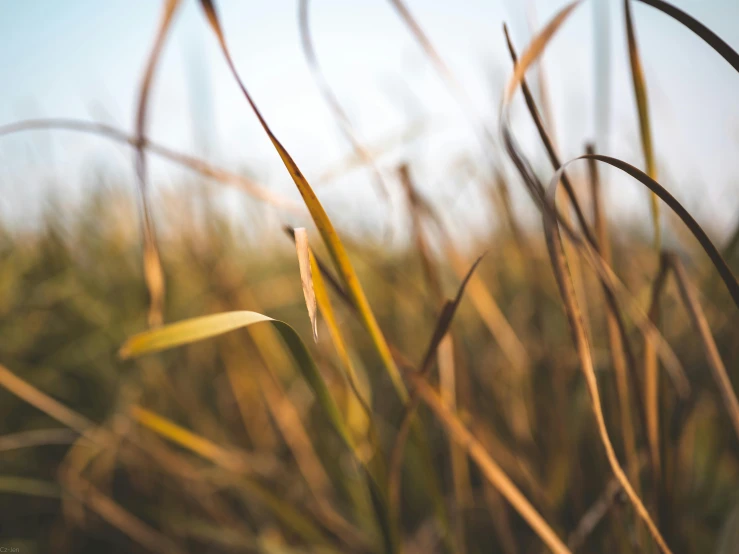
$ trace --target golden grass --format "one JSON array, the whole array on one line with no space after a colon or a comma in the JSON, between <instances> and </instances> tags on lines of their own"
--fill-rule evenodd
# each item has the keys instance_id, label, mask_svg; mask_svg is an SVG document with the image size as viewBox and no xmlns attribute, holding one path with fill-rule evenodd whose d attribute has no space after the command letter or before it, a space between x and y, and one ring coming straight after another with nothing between
<instances>
[{"instance_id":1,"label":"golden grass","mask_svg":"<svg viewBox=\"0 0 739 554\"><path fill-rule=\"evenodd\" d=\"M101 195L68 222L52 212L41 229L24 236L4 229L0 257L0 332L4 337L0 384L9 394L0 405L8 434L0 436L0 498L19 497L19 514L33 513L39 502L53 502L60 518L42 544L90 547L103 521L144 550L158 552L253 550L268 553L319 552L521 552L630 551L629 543L649 537L663 553L675 548L704 553L721 537L734 501L725 494L739 484L739 403L735 391L735 327L739 288L734 269L685 206L656 177L645 84L629 1L625 0L626 32L647 172L588 147L584 156L562 161L533 95L525 76L582 0L565 5L518 56L504 27L514 70L503 92L500 115L503 144L541 216L546 239L517 219L509 188L515 182L496 169L485 193L495 190L508 227L459 245L452 237L450 217L417 187L414 159L386 169L363 143L321 72L310 34L307 0L298 9L306 59L334 118L354 148L355 162L370 167L383 191L395 186L405 202L410 244L397 250L344 239L297 164L267 123L238 73L213 0L200 3L232 75L301 195L300 207L249 179L147 140L148 96L179 1L167 0L138 94L136 127L132 136L110 126L71 120L33 120L0 127L0 136L33 129L57 128L93 133L130 145L135 151L144 258L142 273L137 238L124 230L134 211ZM159 155L224 184L236 185L266 206L310 216L321 240L311 241L309 230L285 228L296 250L247 245L211 210L201 229L192 226L192 198L172 197L179 219L155 237L146 163L148 154ZM662 251L660 270L651 278L641 269L655 254L623 224L608 226L599 162L628 174L679 217L697 241L678 255ZM520 88L554 173L547 185L518 145L510 117L511 101ZM478 119L463 87L403 1L390 2L477 130ZM640 0L687 26L739 71L739 57L724 41L685 13L659 0ZM580 159L588 163L589 199L577 197L577 178L569 165ZM498 142L483 123L486 166L475 179L485 179ZM631 291L653 289L648 314ZM715 269L725 286L709 287L704 269ZM107 533L106 544L115 544L121 536ZM453 299L444 293L456 277ZM168 269L167 303L162 266ZM487 251L470 265L471 253Z\"/></svg>"}]
</instances>

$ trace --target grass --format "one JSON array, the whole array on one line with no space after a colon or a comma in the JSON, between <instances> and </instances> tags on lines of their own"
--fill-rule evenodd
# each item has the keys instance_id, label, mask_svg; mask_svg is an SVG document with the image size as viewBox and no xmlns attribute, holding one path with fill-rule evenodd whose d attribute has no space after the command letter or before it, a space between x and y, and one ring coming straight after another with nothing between
<instances>
[{"instance_id":1,"label":"grass","mask_svg":"<svg viewBox=\"0 0 739 554\"><path fill-rule=\"evenodd\" d=\"M104 126L67 121L23 122L0 129L0 135L47 126L95 132L135 148L139 205L118 187L101 187L81 205L67 212L52 208L33 231L0 228L0 432L0 541L33 552L455 552L711 552L731 552L732 523L739 512L739 403L736 396L738 288L734 253L716 247L710 227L705 229L656 177L645 89L628 1L627 35L647 172L587 147L583 157L561 161L524 76L579 2L566 6L519 55L505 32L514 67L501 108L502 145L520 174L510 181L498 173L484 178L492 193L488 212L507 224L457 244L444 209L422 195L411 161L396 168L383 168L358 136L321 72L310 39L307 1L300 4L301 28L308 63L360 163L372 168L379 188L398 187L410 230L408 243L394 249L366 240L350 241L336 228L307 179L261 114L231 58L214 3L202 0L202 8L234 77L297 188L317 233L295 228L257 245L215 209L183 194L159 199L150 194L145 157L154 152L225 184L236 184L267 205L301 210L255 182L146 140L147 99L177 1L165 2L162 21L141 83L135 136ZM625 172L676 215L696 239L657 256L638 225L610 222L598 163ZM517 144L507 111L520 88L555 175L544 183ZM471 121L476 120L462 87L404 3L390 2ZM737 54L703 26L660 1L644 1L687 26L732 64ZM541 214L543 230L521 224L508 191L523 181ZM493 152L498 140L484 126L480 144ZM584 177L571 169L577 159L589 170ZM158 201L170 207L166 215L156 210Z\"/></svg>"}]
</instances>

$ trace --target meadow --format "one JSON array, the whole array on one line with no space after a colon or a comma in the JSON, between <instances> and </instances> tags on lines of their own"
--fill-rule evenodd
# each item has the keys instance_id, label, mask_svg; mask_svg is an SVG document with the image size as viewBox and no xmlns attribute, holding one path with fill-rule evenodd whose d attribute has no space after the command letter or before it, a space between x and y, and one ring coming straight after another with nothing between
<instances>
[{"instance_id":1,"label":"meadow","mask_svg":"<svg viewBox=\"0 0 739 554\"><path fill-rule=\"evenodd\" d=\"M19 131L56 128L93 133L130 145L137 171L135 188L113 173L101 175L83 202L71 208L50 201L38 226L0 230L0 552L253 552L562 553L739 553L739 282L739 233L722 233L694 216L657 174L647 101L648 77L643 73L628 0L623 4L643 168L601 154L587 144L578 163L560 159L526 74L579 1L564 7L518 54L508 41L515 66L502 93L499 129L478 128L481 144L512 161L513 174L478 167L489 228L459 241L442 205L424 196L413 160L396 167L383 167L355 134L347 115L320 72L307 29L307 1L300 2L305 54L338 127L353 146L357 163L369 169L380 203L389 201L383 190L395 186L405 239L393 243L336 228L312 186L262 115L231 58L214 2L200 0L207 21L251 107L301 195L302 203L286 207L305 215L306 229L286 226L256 240L202 192L225 184L240 187L248 200L278 213L288 202L251 178L153 143L146 138L149 92L178 0L167 0L142 81L134 135L98 124L57 120L21 122L0 128L0 141ZM651 221L634 221L612 215L604 191L615 171L626 173L651 201ZM515 96L522 95L550 163L531 163L518 144L508 111ZM469 107L463 89L401 0L390 1L464 111ZM154 195L146 161L155 153L193 170L195 177L176 191ZM687 27L739 72L739 55L709 29L663 1L641 0ZM526 188L538 217L524 218L511 190Z\"/></svg>"}]
</instances>

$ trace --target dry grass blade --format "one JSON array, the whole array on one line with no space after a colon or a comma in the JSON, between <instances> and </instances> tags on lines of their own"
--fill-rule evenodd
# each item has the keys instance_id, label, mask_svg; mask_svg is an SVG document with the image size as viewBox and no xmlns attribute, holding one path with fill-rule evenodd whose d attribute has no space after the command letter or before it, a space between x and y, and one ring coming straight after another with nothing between
<instances>
[{"instance_id":1,"label":"dry grass blade","mask_svg":"<svg viewBox=\"0 0 739 554\"><path fill-rule=\"evenodd\" d=\"M562 165L561 161L557 153L553 142L545 127L541 116L537 108L532 93L522 73L520 84L528 110L536 127L540 138L545 147L550 163L555 171ZM565 172L562 173L562 183L569 199L575 211L576 216L583 232L591 243L595 243L595 239L576 195L573 185ZM504 24L503 29L507 44L514 66L518 67L519 62L506 25Z\"/></svg>"},{"instance_id":2,"label":"dry grass blade","mask_svg":"<svg viewBox=\"0 0 739 554\"><path fill-rule=\"evenodd\" d=\"M639 516L645 523L650 533L661 550L666 554L671 552L660 532L624 472L618 460L607 430L603 413L598 385L589 345L575 298L572 282L567 265L564 249L557 222L550 216L549 212L544 212L543 219L551 261L562 299L576 349L591 399L593 410L602 442L605 448L608 460L614 474L621 484ZM553 194L549 201L554 202ZM557 211L553 205L552 210Z\"/></svg>"},{"instance_id":3,"label":"dry grass blade","mask_svg":"<svg viewBox=\"0 0 739 554\"><path fill-rule=\"evenodd\" d=\"M739 73L739 54L717 35L707 27L678 8L668 3L661 0L636 0L655 8L678 21L697 35L703 40L715 51L720 55Z\"/></svg>"},{"instance_id":4,"label":"dry grass blade","mask_svg":"<svg viewBox=\"0 0 739 554\"><path fill-rule=\"evenodd\" d=\"M616 305L608 291L604 289L607 309L606 314L606 321L609 349L611 357L619 402L619 411L625 451L631 479L636 485L639 481L637 467L636 440L634 424L632 418L630 391L628 372L629 368L626 357L624 341L629 339L621 331L623 324L620 320ZM605 263L611 266L612 262L611 247L608 232L608 228L603 206L600 178L595 161L590 159L588 166L591 189L593 212L593 222L598 249ZM636 380L632 379L632 383L637 395L637 402L640 402ZM593 145L588 145L586 149L588 154L594 153ZM656 350L654 353L656 361Z\"/></svg>"},{"instance_id":5,"label":"dry grass blade","mask_svg":"<svg viewBox=\"0 0 739 554\"><path fill-rule=\"evenodd\" d=\"M689 29L704 41L717 53L721 56L739 73L739 54L721 38L704 25L683 11L667 2L660 0L637 0L654 8L671 17ZM724 255L728 257L738 243L739 245L739 226L738 224L724 250Z\"/></svg>"},{"instance_id":6,"label":"dry grass blade","mask_svg":"<svg viewBox=\"0 0 739 554\"><path fill-rule=\"evenodd\" d=\"M143 137L139 140L117 128L106 124L72 119L54 118L50 119L29 119L6 125L0 126L0 137L26 131L55 129L73 131L98 135L134 147L140 144L149 152L189 169L201 175L215 180L223 184L234 186L245 192L254 198L276 207L298 215L305 215L305 209L291 200L267 189L262 185L247 177L213 165L206 161L171 149Z\"/></svg>"},{"instance_id":7,"label":"dry grass blade","mask_svg":"<svg viewBox=\"0 0 739 554\"><path fill-rule=\"evenodd\" d=\"M458 417L445 406L441 399L421 375L412 374L411 377L414 387L420 398L426 403L443 425L451 438L464 449L475 462L489 482L501 493L541 539L552 551L558 554L567 554L571 552L549 525L531 504L480 443L461 422Z\"/></svg>"},{"instance_id":8,"label":"dry grass blade","mask_svg":"<svg viewBox=\"0 0 739 554\"><path fill-rule=\"evenodd\" d=\"M519 58L515 66L513 75L510 77L505 89L501 105L504 106L508 105L516 90L523 79L527 69L541 54L551 38L572 13L574 9L578 7L582 0L574 0L559 11L533 39L522 55Z\"/></svg>"},{"instance_id":9,"label":"dry grass blade","mask_svg":"<svg viewBox=\"0 0 739 554\"><path fill-rule=\"evenodd\" d=\"M233 76L260 123L290 174L304 201L340 275L361 317L363 323L370 335L398 395L403 402L407 401L408 394L385 338L374 315L345 249L329 218L317 197L294 160L272 132L238 74L232 59L212 0L200 0L211 27L217 38L224 56Z\"/></svg>"},{"instance_id":10,"label":"dry grass blade","mask_svg":"<svg viewBox=\"0 0 739 554\"><path fill-rule=\"evenodd\" d=\"M136 121L136 171L139 182L139 186L143 225L144 253L144 274L150 297L150 306L148 316L149 326L155 326L162 325L165 291L165 284L160 255L158 250L154 225L149 205L147 178L147 169L145 152L143 146L143 138L146 132L146 123L149 95L153 79L166 37L180 0L165 0L164 8L158 31L146 66L139 93Z\"/></svg>"},{"instance_id":11,"label":"dry grass blade","mask_svg":"<svg viewBox=\"0 0 739 554\"><path fill-rule=\"evenodd\" d=\"M528 66L541 55L551 38L580 2L576 0L559 11L533 40L521 57L507 86L501 107L501 122L506 146L531 192L541 209L551 262L570 327L583 374L590 394L593 411L610 466L622 485L638 514L663 552L671 552L641 500L632 487L617 458L606 427L594 368L584 324L576 299L559 228L562 219L557 211L555 194L565 168L569 164L564 164L556 171L550 187L548 201L545 197L543 187L516 145L510 130L508 107L513 94L523 79ZM572 235L571 230L568 225L568 234Z\"/></svg>"},{"instance_id":12,"label":"dry grass blade","mask_svg":"<svg viewBox=\"0 0 739 554\"><path fill-rule=\"evenodd\" d=\"M590 507L580 519L574 531L569 535L567 543L569 548L574 552L581 549L587 539L617 501L618 497L622 490L620 482L616 479L612 478L596 501ZM641 471L645 465L646 459L643 452L638 458L638 471Z\"/></svg>"},{"instance_id":13,"label":"dry grass blade","mask_svg":"<svg viewBox=\"0 0 739 554\"><path fill-rule=\"evenodd\" d=\"M698 241L719 273L735 303L739 309L739 284L736 278L716 247L702 228L687 210L664 187L637 168L621 160L614 158L597 154L592 154L570 160L565 166L579 159L592 159L606 163L626 173L647 187L669 207L683 222ZM559 173L552 179L556 183Z\"/></svg>"},{"instance_id":14,"label":"dry grass blade","mask_svg":"<svg viewBox=\"0 0 739 554\"><path fill-rule=\"evenodd\" d=\"M308 242L307 232L305 228L295 228L295 241L300 273L302 289L311 325L314 340L316 343L318 339L317 330L317 314L316 295L314 291L314 285L311 264L311 254Z\"/></svg>"},{"instance_id":15,"label":"dry grass blade","mask_svg":"<svg viewBox=\"0 0 739 554\"><path fill-rule=\"evenodd\" d=\"M653 482L656 496L661 484L662 476L659 437L659 369L657 355L653 339L646 333L644 339L644 375L645 385L644 390L646 414L646 432L649 449ZM660 298L666 282L669 267L665 254L660 257L660 266L656 276L652 283L652 288L649 312L649 317L654 325L659 319Z\"/></svg>"},{"instance_id":16,"label":"dry grass blade","mask_svg":"<svg viewBox=\"0 0 739 554\"><path fill-rule=\"evenodd\" d=\"M4 366L0 365L0 385L15 395L61 423L76 431L84 436L94 425L91 421L50 397L17 376Z\"/></svg>"},{"instance_id":17,"label":"dry grass blade","mask_svg":"<svg viewBox=\"0 0 739 554\"><path fill-rule=\"evenodd\" d=\"M536 127L540 138L545 148L552 167L555 171L561 166L561 162L552 139L547 131L532 94L524 76L522 76L520 85L529 112ZM595 246L597 245L573 186L565 172L562 173L562 181L564 192L569 200L570 204L574 210L579 224L588 241ZM577 297L583 306L583 312L587 315L587 298L582 270L579 263L579 259L575 258L572 265L573 279L575 283ZM505 23L503 29L510 55L515 67L519 61ZM570 223L570 210L564 210L563 216L568 224ZM585 318L586 329L591 337L589 319ZM607 294L607 300L612 304L612 300ZM541 70L541 60L538 66Z\"/></svg>"},{"instance_id":18,"label":"dry grass blade","mask_svg":"<svg viewBox=\"0 0 739 554\"><path fill-rule=\"evenodd\" d=\"M739 402L721 357L695 290L689 279L682 262L674 255L670 255L670 265L674 272L682 298L700 338L708 361L725 406L738 439L739 437Z\"/></svg>"},{"instance_id":19,"label":"dry grass blade","mask_svg":"<svg viewBox=\"0 0 739 554\"><path fill-rule=\"evenodd\" d=\"M632 18L630 0L624 0L625 21L632 80L638 113L641 144L645 162L646 172L652 179L657 179L657 172L653 147L646 83L638 49ZM651 206L654 230L655 247L658 252L661 248L661 228L659 216L659 203L657 198L654 194L650 194Z\"/></svg>"},{"instance_id":20,"label":"dry grass blade","mask_svg":"<svg viewBox=\"0 0 739 554\"><path fill-rule=\"evenodd\" d=\"M572 3L561 10L543 30L534 38L521 59L518 59L505 25L504 30L511 56L514 62L514 74L511 78L507 90L512 91L520 84L528 109L549 156L550 162L559 176L574 210L587 242L598 253L601 247L599 243L606 240L593 235L573 188L544 126L525 78L527 68L538 59L557 30L578 4ZM619 310L615 294L608 282L601 277L601 283L608 310L610 344L616 366L617 376L621 399L628 398L622 393L628 386L625 376L627 371L632 371L632 382L636 390L639 381L636 375L636 365L624 322ZM505 145L517 168L520 172L533 199L544 213L550 208L545 199L545 189L523 155L510 129L510 119L509 112L512 93L505 95L501 108L501 122ZM584 301L586 297L582 286L583 282L578 259L574 259L572 268L577 298ZM561 214L557 211L557 216L570 237L578 244L580 239L575 240L567 213ZM642 421L645 419L642 399L637 389L635 396ZM634 467L634 455L635 447L631 449L632 440L626 440L630 461L629 466ZM632 425L628 425L623 431L627 436L633 434ZM609 254L608 245L605 245L606 253ZM631 419L628 413L623 418ZM630 406L627 401L621 405ZM586 331L590 328L586 324Z\"/></svg>"}]
</instances>

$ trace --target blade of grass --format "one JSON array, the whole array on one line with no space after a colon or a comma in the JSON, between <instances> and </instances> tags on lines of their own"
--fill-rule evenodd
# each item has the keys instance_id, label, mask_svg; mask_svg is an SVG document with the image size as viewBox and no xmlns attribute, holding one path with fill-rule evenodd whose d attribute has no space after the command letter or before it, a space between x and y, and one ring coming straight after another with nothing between
<instances>
[{"instance_id":1,"label":"blade of grass","mask_svg":"<svg viewBox=\"0 0 739 554\"><path fill-rule=\"evenodd\" d=\"M53 482L32 478L4 475L0 475L0 494L14 494L57 499L60 495L60 490L58 484Z\"/></svg>"},{"instance_id":2,"label":"blade of grass","mask_svg":"<svg viewBox=\"0 0 739 554\"><path fill-rule=\"evenodd\" d=\"M660 411L659 366L654 341L645 333L644 338L644 372L645 386L644 391L647 422L646 430L647 440L649 448L654 494L656 502L662 484L662 466L660 448L660 424L659 415ZM650 306L648 314L654 325L659 320L660 308L660 298L665 286L669 267L667 259L663 254L660 258L660 265L656 276L652 283L652 288Z\"/></svg>"},{"instance_id":3,"label":"blade of grass","mask_svg":"<svg viewBox=\"0 0 739 554\"><path fill-rule=\"evenodd\" d=\"M264 130L294 181L330 254L335 266L360 314L363 322L370 336L400 399L405 403L408 398L407 391L383 334L378 324L345 249L329 218L317 197L297 165L287 151L274 135L239 76L232 59L212 0L201 0L201 4L233 76Z\"/></svg>"},{"instance_id":4,"label":"blade of grass","mask_svg":"<svg viewBox=\"0 0 739 554\"><path fill-rule=\"evenodd\" d=\"M0 436L0 452L46 445L61 445L73 443L78 437L78 433L72 430L60 428L61 429L41 429L28 431L24 431Z\"/></svg>"},{"instance_id":5,"label":"blade of grass","mask_svg":"<svg viewBox=\"0 0 739 554\"><path fill-rule=\"evenodd\" d=\"M230 451L192 432L157 414L138 406L131 406L130 411L131 415L138 423L165 438L193 452L203 458L228 471L241 475L249 475L255 467L252 461L242 453ZM246 482L242 482L241 486L246 488L250 494L269 506L276 514L285 513L283 521L292 527L299 529L313 540L320 537L305 518L297 517L293 510L285 510L285 504L250 477ZM316 494L318 517L324 517L328 527L337 532L342 538L346 538L347 527L352 527L340 517L323 498L323 494ZM268 467L275 464L264 459L262 473L268 472ZM319 485L322 480L328 487L327 478L324 473L323 479L316 479L313 484ZM284 411L285 405L281 403L277 408ZM350 545L358 542L350 540ZM315 472L309 475L315 477Z\"/></svg>"},{"instance_id":6,"label":"blade of grass","mask_svg":"<svg viewBox=\"0 0 739 554\"><path fill-rule=\"evenodd\" d=\"M605 423L594 369L587 337L578 306L574 295L573 286L559 229L562 220L557 209L554 195L567 163L563 164L555 173L555 177L549 191L548 202L545 202L543 187L524 158L519 154L520 150L515 143L510 131L508 108L513 94L523 79L526 69L542 52L551 38L580 2L576 0L559 11L533 40L515 67L513 77L509 80L501 107L501 122L503 126L505 144L522 176L529 187L534 197L538 197L547 238L547 242L550 258L571 330L572 336L590 395L593 410L601 439L611 468L623 487L637 512L662 550L666 553L670 551L648 512L623 471L615 454Z\"/></svg>"},{"instance_id":7,"label":"blade of grass","mask_svg":"<svg viewBox=\"0 0 739 554\"><path fill-rule=\"evenodd\" d=\"M619 412L625 453L631 479L638 491L639 477L635 427L632 418L632 410L628 369L621 330L621 325L615 312L616 308L613 301L607 300L608 292L603 290L606 300L606 322L609 346L619 403ZM606 264L612 265L612 255L600 184L600 178L595 160L589 160L588 168L590 181L593 211L593 222L598 249ZM586 148L587 154L594 154L594 148L589 144ZM648 410L645 415L647 427L649 422ZM656 361L656 350L654 354ZM638 393L638 388L634 387Z\"/></svg>"},{"instance_id":8,"label":"blade of grass","mask_svg":"<svg viewBox=\"0 0 739 554\"><path fill-rule=\"evenodd\" d=\"M60 403L47 395L17 376L4 366L0 364L0 385L15 395L56 420L84 436L88 436L89 430L95 426L90 420ZM89 437L94 443L94 437Z\"/></svg>"},{"instance_id":9,"label":"blade of grass","mask_svg":"<svg viewBox=\"0 0 739 554\"><path fill-rule=\"evenodd\" d=\"M192 432L164 417L140 406L134 405L129 408L131 417L140 425L175 443L232 472L249 474L261 465L263 472L275 462L266 459L254 468L254 461L249 460L245 453L241 453L224 448L203 437Z\"/></svg>"},{"instance_id":10,"label":"blade of grass","mask_svg":"<svg viewBox=\"0 0 739 554\"><path fill-rule=\"evenodd\" d=\"M624 7L626 31L632 80L638 115L640 132L640 139L645 163L646 171L650 178L657 180L657 172L654 154L646 84L632 19L630 0L624 0ZM654 194L650 194L653 223L655 251L660 252L662 243L661 232L659 203L657 198Z\"/></svg>"},{"instance_id":11,"label":"blade of grass","mask_svg":"<svg viewBox=\"0 0 739 554\"><path fill-rule=\"evenodd\" d=\"M739 402L721 357L695 290L680 259L674 255L669 255L669 262L677 281L682 298L703 345L706 357L735 432L739 439Z\"/></svg>"},{"instance_id":12,"label":"blade of grass","mask_svg":"<svg viewBox=\"0 0 739 554\"><path fill-rule=\"evenodd\" d=\"M119 354L123 359L173 348L257 324L268 322L278 331L294 358L322 408L336 431L350 449L354 450L353 441L346 428L338 408L330 394L326 385L311 356L295 331L287 324L256 312L242 311L235 311L193 318L140 333L129 338L120 349Z\"/></svg>"},{"instance_id":13,"label":"blade of grass","mask_svg":"<svg viewBox=\"0 0 739 554\"><path fill-rule=\"evenodd\" d=\"M578 159L593 159L610 165L626 173L648 188L658 197L680 218L702 247L717 270L737 307L739 308L739 284L736 278L716 247L702 228L692 216L675 197L670 194L664 187L637 168L621 160L614 158L597 154L593 154L570 160L566 165Z\"/></svg>"},{"instance_id":14,"label":"blade of grass","mask_svg":"<svg viewBox=\"0 0 739 554\"><path fill-rule=\"evenodd\" d=\"M409 395L387 342L377 321L343 244L320 202L299 168L288 152L276 137L259 110L239 75L232 58L225 39L214 4L211 0L201 0L201 5L221 48L222 53L236 82L291 176L302 197L327 248L337 270L357 310L401 402L407 403ZM422 450L422 455L427 467L427 483L439 518L443 526L447 527L443 500L440 495L433 471L433 466L422 429L417 422L414 426L414 436Z\"/></svg>"},{"instance_id":15,"label":"blade of grass","mask_svg":"<svg viewBox=\"0 0 739 554\"><path fill-rule=\"evenodd\" d=\"M551 261L562 299L583 374L590 394L592 406L601 439L612 471L621 484L639 516L643 520L656 543L665 554L672 553L662 535L626 476L617 458L607 430L603 413L598 385L587 337L583 328L578 307L576 302L562 242L557 222L549 217L549 212L544 212L543 219ZM554 195L549 199L554 204Z\"/></svg>"},{"instance_id":16,"label":"blade of grass","mask_svg":"<svg viewBox=\"0 0 739 554\"><path fill-rule=\"evenodd\" d=\"M433 412L440 421L451 438L464 449L478 466L486 478L508 501L550 550L558 554L570 554L568 548L499 466L481 444L461 422L457 416L445 405L438 395L420 374L411 373L411 377L414 387L420 397Z\"/></svg>"},{"instance_id":17,"label":"blade of grass","mask_svg":"<svg viewBox=\"0 0 739 554\"><path fill-rule=\"evenodd\" d=\"M295 243L299 266L301 281L301 285L311 325L314 341L318 342L317 327L317 311L316 296L314 290L313 279L310 258L311 256L308 242L307 231L303 228L295 228Z\"/></svg>"},{"instance_id":18,"label":"blade of grass","mask_svg":"<svg viewBox=\"0 0 739 554\"><path fill-rule=\"evenodd\" d=\"M181 0L166 0L154 44L150 52L143 78L139 91L135 134L136 160L135 164L139 187L142 214L144 249L144 274L150 298L148 321L150 326L162 325L165 293L165 286L164 275L157 243L155 229L149 205L147 175L147 168L145 151L142 145L142 139L146 132L146 125L149 95L157 65L172 21Z\"/></svg>"},{"instance_id":19,"label":"blade of grass","mask_svg":"<svg viewBox=\"0 0 739 554\"><path fill-rule=\"evenodd\" d=\"M657 9L678 21L707 43L712 49L720 55L739 73L739 54L712 31L701 23L686 13L674 6L661 0L636 0Z\"/></svg>"}]
</instances>

